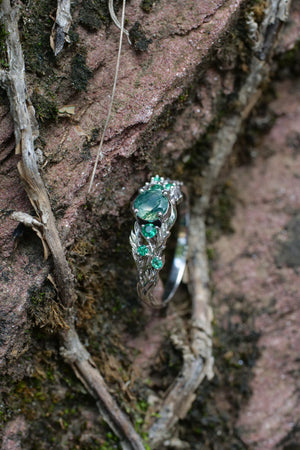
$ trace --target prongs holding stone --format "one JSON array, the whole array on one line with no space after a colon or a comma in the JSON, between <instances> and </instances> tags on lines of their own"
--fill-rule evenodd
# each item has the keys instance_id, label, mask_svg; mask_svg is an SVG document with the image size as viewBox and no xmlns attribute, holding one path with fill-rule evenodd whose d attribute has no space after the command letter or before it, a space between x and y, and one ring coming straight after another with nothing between
<instances>
[{"instance_id":1,"label":"prongs holding stone","mask_svg":"<svg viewBox=\"0 0 300 450\"><path fill-rule=\"evenodd\" d=\"M157 215L159 219L162 219L164 215L160 210L158 213L157 211Z\"/></svg>"},{"instance_id":2,"label":"prongs holding stone","mask_svg":"<svg viewBox=\"0 0 300 450\"><path fill-rule=\"evenodd\" d=\"M165 188L162 192L162 195L165 197L169 198L170 194L171 193L167 190Z\"/></svg>"},{"instance_id":3,"label":"prongs holding stone","mask_svg":"<svg viewBox=\"0 0 300 450\"><path fill-rule=\"evenodd\" d=\"M141 193L145 192L145 189L143 187L139 189L139 193Z\"/></svg>"},{"instance_id":4,"label":"prongs holding stone","mask_svg":"<svg viewBox=\"0 0 300 450\"><path fill-rule=\"evenodd\" d=\"M134 213L137 214L139 210L136 208L134 208Z\"/></svg>"}]
</instances>

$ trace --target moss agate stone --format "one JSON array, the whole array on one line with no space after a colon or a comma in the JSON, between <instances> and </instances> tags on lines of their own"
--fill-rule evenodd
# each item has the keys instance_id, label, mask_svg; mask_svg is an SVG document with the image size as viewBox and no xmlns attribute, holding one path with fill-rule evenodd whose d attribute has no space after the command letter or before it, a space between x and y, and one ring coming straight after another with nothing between
<instances>
[{"instance_id":1,"label":"moss agate stone","mask_svg":"<svg viewBox=\"0 0 300 450\"><path fill-rule=\"evenodd\" d=\"M136 215L141 219L146 221L153 222L159 219L158 213L162 213L163 216L167 212L169 203L168 198L163 195L161 189L155 189L153 190L148 190L139 194L134 203L134 209L137 210Z\"/></svg>"}]
</instances>

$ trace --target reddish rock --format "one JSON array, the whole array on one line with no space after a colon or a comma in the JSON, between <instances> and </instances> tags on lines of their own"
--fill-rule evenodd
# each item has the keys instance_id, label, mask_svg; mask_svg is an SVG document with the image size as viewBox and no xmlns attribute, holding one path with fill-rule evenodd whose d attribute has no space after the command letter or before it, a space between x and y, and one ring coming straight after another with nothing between
<instances>
[{"instance_id":1,"label":"reddish rock","mask_svg":"<svg viewBox=\"0 0 300 450\"><path fill-rule=\"evenodd\" d=\"M69 103L75 107L75 115L70 118L59 118L54 124L42 125L42 136L44 159L42 174L47 186L62 238L71 242L86 231L87 225L95 228L105 214L118 215L121 207L128 203L139 185L145 181L145 164L152 170L163 170L174 160L178 160L184 150L192 146L199 138L216 113L218 94L223 90L220 76L209 70L195 102L186 103L188 90L198 76L199 68L214 47L220 45L221 39L237 17L242 0L207 0L196 5L193 0L171 5L167 0L158 1L149 14L145 14L139 6L139 0L133 0L128 4L126 15L129 27L139 21L147 37L152 39L148 52L136 53L124 39L116 98L103 149L103 157L99 163L92 195L88 199L94 205L92 213L88 219L83 215L83 209L87 202L87 184L90 177L100 138L96 141L91 138L95 129L102 128L106 117L112 88L119 36L119 30L114 26L91 33L78 26L80 45L86 50L86 62L92 73L85 93L76 92L70 82L71 55L66 47L51 69L56 77L34 79L30 73L28 79L29 92L37 92L42 95L54 94L59 109ZM42 270L43 262L42 246L30 265L30 276L26 277L24 260L28 255L19 256L15 249L12 235L17 225L3 214L0 236L0 247L2 262L0 276L1 307L0 316L5 318L0 327L0 336L4 342L9 338L12 346L17 333L12 331L25 325L25 309L32 287L40 286L48 270ZM8 107L4 105L0 127L3 152L0 176L1 199L0 207L2 211L15 210L32 213L32 208L20 183L16 167L18 158L12 154L13 147L12 124L8 115ZM157 167L151 159L152 151L161 147L161 153L168 156L162 167ZM183 106L171 113L172 104L181 100ZM6 324L20 324L6 335ZM1 348L1 359L5 356L10 346ZM170 123L174 123L174 132L170 133ZM10 271L9 281L5 276L8 267ZM88 151L84 150L86 143L90 143Z\"/></svg>"},{"instance_id":2,"label":"reddish rock","mask_svg":"<svg viewBox=\"0 0 300 450\"><path fill-rule=\"evenodd\" d=\"M221 302L217 315L224 313L228 307L223 302L224 297L235 298L243 298L252 307L255 320L254 326L261 336L258 344L261 354L254 368L254 377L251 385L253 393L247 405L243 407L238 421L238 425L242 438L249 447L263 450L274 449L280 442L295 426L300 417L300 408L297 392L299 385L298 379L300 338L299 325L300 318L299 305L300 282L298 272L299 262L293 251L294 246L299 247L299 235L295 232L299 226L300 190L299 180L300 166L299 139L300 119L300 81L286 81L276 85L276 100L271 103L270 108L278 117L275 124L256 150L257 156L252 167L243 167L233 170L232 181L238 192L239 200L232 223L235 231L233 235L221 237L215 246L218 256L217 269L213 273L213 280L216 286L216 300ZM263 157L266 153L272 156Z\"/></svg>"},{"instance_id":3,"label":"reddish rock","mask_svg":"<svg viewBox=\"0 0 300 450\"><path fill-rule=\"evenodd\" d=\"M25 420L23 416L18 416L7 424L5 429L3 438L2 443L1 450L15 450L22 449L21 440L25 437L27 430L27 425Z\"/></svg>"}]
</instances>

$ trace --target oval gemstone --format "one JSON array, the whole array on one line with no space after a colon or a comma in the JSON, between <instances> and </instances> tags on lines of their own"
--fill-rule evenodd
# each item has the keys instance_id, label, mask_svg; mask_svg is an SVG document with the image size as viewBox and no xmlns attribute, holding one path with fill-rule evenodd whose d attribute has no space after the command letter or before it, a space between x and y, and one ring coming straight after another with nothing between
<instances>
[{"instance_id":1,"label":"oval gemstone","mask_svg":"<svg viewBox=\"0 0 300 450\"><path fill-rule=\"evenodd\" d=\"M140 193L134 202L134 207L137 211L137 216L142 219L151 222L153 222L159 219L158 214L160 211L163 215L167 212L169 203L167 197L163 196L162 192L159 188L154 190L150 190Z\"/></svg>"}]
</instances>

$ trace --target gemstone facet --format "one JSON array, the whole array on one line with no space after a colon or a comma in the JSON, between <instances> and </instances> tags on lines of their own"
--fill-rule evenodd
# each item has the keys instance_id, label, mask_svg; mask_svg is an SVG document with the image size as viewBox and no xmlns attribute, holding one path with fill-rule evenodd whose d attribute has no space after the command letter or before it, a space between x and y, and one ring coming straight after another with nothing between
<instances>
[{"instance_id":1,"label":"gemstone facet","mask_svg":"<svg viewBox=\"0 0 300 450\"><path fill-rule=\"evenodd\" d=\"M150 189L153 190L164 190L164 187L162 185L156 184L154 185L152 185Z\"/></svg>"},{"instance_id":2,"label":"gemstone facet","mask_svg":"<svg viewBox=\"0 0 300 450\"><path fill-rule=\"evenodd\" d=\"M162 259L159 257L154 257L151 262L153 268L158 270L162 268L163 264Z\"/></svg>"},{"instance_id":3,"label":"gemstone facet","mask_svg":"<svg viewBox=\"0 0 300 450\"><path fill-rule=\"evenodd\" d=\"M137 253L142 256L144 256L148 254L149 252L149 250L147 246L146 245L142 245L137 248Z\"/></svg>"},{"instance_id":4,"label":"gemstone facet","mask_svg":"<svg viewBox=\"0 0 300 450\"><path fill-rule=\"evenodd\" d=\"M163 216L167 212L169 204L168 198L163 195L160 188L155 188L157 189L151 190L151 189L144 192L140 193L134 202L134 210L137 211L136 213L139 218L147 221L152 222L159 219L158 213L162 213Z\"/></svg>"},{"instance_id":5,"label":"gemstone facet","mask_svg":"<svg viewBox=\"0 0 300 450\"><path fill-rule=\"evenodd\" d=\"M147 238L152 238L156 235L157 231L154 225L150 223L149 224L143 225L142 228L142 234Z\"/></svg>"}]
</instances>

